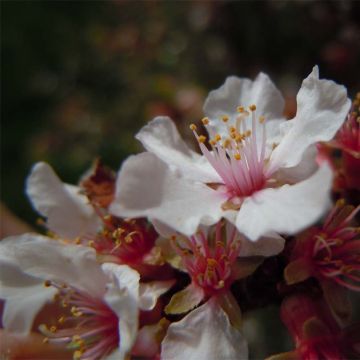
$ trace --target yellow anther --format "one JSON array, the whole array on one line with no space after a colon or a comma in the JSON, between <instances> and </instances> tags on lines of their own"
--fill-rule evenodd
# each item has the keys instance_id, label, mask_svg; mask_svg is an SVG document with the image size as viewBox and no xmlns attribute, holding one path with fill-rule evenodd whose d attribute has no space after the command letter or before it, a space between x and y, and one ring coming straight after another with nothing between
<instances>
[{"instance_id":1,"label":"yellow anther","mask_svg":"<svg viewBox=\"0 0 360 360\"><path fill-rule=\"evenodd\" d=\"M61 302L62 307L66 308L66 306L67 308L69 304L64 300Z\"/></svg>"},{"instance_id":2,"label":"yellow anther","mask_svg":"<svg viewBox=\"0 0 360 360\"><path fill-rule=\"evenodd\" d=\"M241 155L239 153L235 153L237 154L234 154L234 158L237 160L241 160Z\"/></svg>"},{"instance_id":3,"label":"yellow anther","mask_svg":"<svg viewBox=\"0 0 360 360\"><path fill-rule=\"evenodd\" d=\"M216 134L214 140L217 142L221 140L221 135L220 134Z\"/></svg>"},{"instance_id":4,"label":"yellow anther","mask_svg":"<svg viewBox=\"0 0 360 360\"><path fill-rule=\"evenodd\" d=\"M265 120L265 117L264 116L260 116L259 119L260 124L263 124Z\"/></svg>"},{"instance_id":5,"label":"yellow anther","mask_svg":"<svg viewBox=\"0 0 360 360\"><path fill-rule=\"evenodd\" d=\"M216 145L216 141L212 139L212 140L209 141L210 145L215 146Z\"/></svg>"},{"instance_id":6,"label":"yellow anther","mask_svg":"<svg viewBox=\"0 0 360 360\"><path fill-rule=\"evenodd\" d=\"M65 322L65 318L66 317L62 316L58 319L58 323L63 324Z\"/></svg>"},{"instance_id":7,"label":"yellow anther","mask_svg":"<svg viewBox=\"0 0 360 360\"><path fill-rule=\"evenodd\" d=\"M196 125L194 124L192 124L189 126L192 131L196 131L197 129Z\"/></svg>"},{"instance_id":8,"label":"yellow anther","mask_svg":"<svg viewBox=\"0 0 360 360\"><path fill-rule=\"evenodd\" d=\"M201 135L196 139L200 142L198 143L204 143L206 140L207 139L206 136L202 135Z\"/></svg>"},{"instance_id":9,"label":"yellow anther","mask_svg":"<svg viewBox=\"0 0 360 360\"><path fill-rule=\"evenodd\" d=\"M117 238L121 236L125 231L123 228L120 227L118 228L117 229L113 231L112 236L115 238Z\"/></svg>"},{"instance_id":10,"label":"yellow anther","mask_svg":"<svg viewBox=\"0 0 360 360\"><path fill-rule=\"evenodd\" d=\"M229 116L225 115L224 114L221 118L221 120L225 123L229 121Z\"/></svg>"},{"instance_id":11,"label":"yellow anther","mask_svg":"<svg viewBox=\"0 0 360 360\"><path fill-rule=\"evenodd\" d=\"M246 136L244 137L250 137L252 133L252 131L251 130L247 130L244 135Z\"/></svg>"},{"instance_id":12,"label":"yellow anther","mask_svg":"<svg viewBox=\"0 0 360 360\"><path fill-rule=\"evenodd\" d=\"M132 238L131 234L129 234L125 237L125 241L128 245L129 244L133 242L133 238Z\"/></svg>"},{"instance_id":13,"label":"yellow anther","mask_svg":"<svg viewBox=\"0 0 360 360\"><path fill-rule=\"evenodd\" d=\"M207 259L207 262L208 266L213 267L215 267L217 265L217 261L215 259L209 258L211 259Z\"/></svg>"},{"instance_id":14,"label":"yellow anther","mask_svg":"<svg viewBox=\"0 0 360 360\"><path fill-rule=\"evenodd\" d=\"M93 240L90 241L86 244L90 247L94 247L95 243Z\"/></svg>"},{"instance_id":15,"label":"yellow anther","mask_svg":"<svg viewBox=\"0 0 360 360\"><path fill-rule=\"evenodd\" d=\"M231 133L232 133L236 132L236 128L234 126L230 126L229 131Z\"/></svg>"},{"instance_id":16,"label":"yellow anther","mask_svg":"<svg viewBox=\"0 0 360 360\"><path fill-rule=\"evenodd\" d=\"M81 239L82 238L79 237L75 238L74 242L77 246L78 245L81 243Z\"/></svg>"},{"instance_id":17,"label":"yellow anther","mask_svg":"<svg viewBox=\"0 0 360 360\"><path fill-rule=\"evenodd\" d=\"M245 109L243 106L238 106L237 108L237 112L242 113L246 110Z\"/></svg>"},{"instance_id":18,"label":"yellow anther","mask_svg":"<svg viewBox=\"0 0 360 360\"><path fill-rule=\"evenodd\" d=\"M49 342L49 338L47 337L46 337L41 341L45 344L47 344Z\"/></svg>"},{"instance_id":19,"label":"yellow anther","mask_svg":"<svg viewBox=\"0 0 360 360\"><path fill-rule=\"evenodd\" d=\"M46 287L50 287L52 283L51 282L50 280L45 280L44 283L45 288Z\"/></svg>"},{"instance_id":20,"label":"yellow anther","mask_svg":"<svg viewBox=\"0 0 360 360\"><path fill-rule=\"evenodd\" d=\"M110 217L112 216L108 214L106 215L102 218L106 221L110 221L112 217Z\"/></svg>"},{"instance_id":21,"label":"yellow anther","mask_svg":"<svg viewBox=\"0 0 360 360\"><path fill-rule=\"evenodd\" d=\"M49 330L51 331L49 332L55 333L57 331L57 327L55 326L51 326Z\"/></svg>"},{"instance_id":22,"label":"yellow anther","mask_svg":"<svg viewBox=\"0 0 360 360\"><path fill-rule=\"evenodd\" d=\"M241 134L236 134L234 138L236 140L234 141L241 142L243 139L243 135Z\"/></svg>"},{"instance_id":23,"label":"yellow anther","mask_svg":"<svg viewBox=\"0 0 360 360\"><path fill-rule=\"evenodd\" d=\"M346 201L345 200L344 198L340 198L342 199L338 199L336 203L336 207L341 207L345 206Z\"/></svg>"},{"instance_id":24,"label":"yellow anther","mask_svg":"<svg viewBox=\"0 0 360 360\"><path fill-rule=\"evenodd\" d=\"M255 111L256 110L256 106L257 105L253 104L249 106L249 108L251 111Z\"/></svg>"},{"instance_id":25,"label":"yellow anther","mask_svg":"<svg viewBox=\"0 0 360 360\"><path fill-rule=\"evenodd\" d=\"M73 360L80 360L84 352L83 350L76 350L73 354Z\"/></svg>"},{"instance_id":26,"label":"yellow anther","mask_svg":"<svg viewBox=\"0 0 360 360\"><path fill-rule=\"evenodd\" d=\"M201 120L203 124L204 126L205 124L205 126L209 124L209 119L206 117L205 117ZM190 125L190 129L191 127L191 126L194 124ZM194 130L196 130L196 126L195 129L191 129Z\"/></svg>"},{"instance_id":27,"label":"yellow anther","mask_svg":"<svg viewBox=\"0 0 360 360\"><path fill-rule=\"evenodd\" d=\"M218 283L217 287L220 288L218 289L224 288L225 285L224 280L220 280Z\"/></svg>"},{"instance_id":28,"label":"yellow anther","mask_svg":"<svg viewBox=\"0 0 360 360\"><path fill-rule=\"evenodd\" d=\"M226 148L230 145L231 141L229 139L225 139L223 142L222 146L225 148Z\"/></svg>"}]
</instances>

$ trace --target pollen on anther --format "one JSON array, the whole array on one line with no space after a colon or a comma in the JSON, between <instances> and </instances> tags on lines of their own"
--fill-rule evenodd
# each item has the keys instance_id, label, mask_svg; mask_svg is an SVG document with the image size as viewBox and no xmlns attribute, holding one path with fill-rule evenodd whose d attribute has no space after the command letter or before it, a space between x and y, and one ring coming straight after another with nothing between
<instances>
[{"instance_id":1,"label":"pollen on anther","mask_svg":"<svg viewBox=\"0 0 360 360\"><path fill-rule=\"evenodd\" d=\"M259 119L260 124L263 124L265 120L265 117L264 116L260 116Z\"/></svg>"},{"instance_id":2,"label":"pollen on anther","mask_svg":"<svg viewBox=\"0 0 360 360\"><path fill-rule=\"evenodd\" d=\"M196 131L197 128L195 124L192 124L189 126L192 131Z\"/></svg>"},{"instance_id":3,"label":"pollen on anther","mask_svg":"<svg viewBox=\"0 0 360 360\"><path fill-rule=\"evenodd\" d=\"M238 106L237 108L237 112L242 113L246 110L245 109L243 106Z\"/></svg>"},{"instance_id":4,"label":"pollen on anther","mask_svg":"<svg viewBox=\"0 0 360 360\"><path fill-rule=\"evenodd\" d=\"M217 142L221 140L221 135L220 134L216 134L214 140Z\"/></svg>"},{"instance_id":5,"label":"pollen on anther","mask_svg":"<svg viewBox=\"0 0 360 360\"><path fill-rule=\"evenodd\" d=\"M206 117L205 117L201 120L203 124L204 125L208 125L209 123L209 119ZM195 129L196 131L196 128Z\"/></svg>"},{"instance_id":6,"label":"pollen on anther","mask_svg":"<svg viewBox=\"0 0 360 360\"><path fill-rule=\"evenodd\" d=\"M237 154L234 154L234 158L237 160L241 160L241 155L239 153L235 153Z\"/></svg>"},{"instance_id":7,"label":"pollen on anther","mask_svg":"<svg viewBox=\"0 0 360 360\"><path fill-rule=\"evenodd\" d=\"M256 106L257 105L253 104L249 106L249 108L251 111L255 111L256 110Z\"/></svg>"},{"instance_id":8,"label":"pollen on anther","mask_svg":"<svg viewBox=\"0 0 360 360\"><path fill-rule=\"evenodd\" d=\"M200 143L204 143L206 141L206 137L204 135L200 135L198 138L198 140Z\"/></svg>"},{"instance_id":9,"label":"pollen on anther","mask_svg":"<svg viewBox=\"0 0 360 360\"><path fill-rule=\"evenodd\" d=\"M228 122L229 118L229 116L225 115L224 114L221 118L224 123Z\"/></svg>"},{"instance_id":10,"label":"pollen on anther","mask_svg":"<svg viewBox=\"0 0 360 360\"><path fill-rule=\"evenodd\" d=\"M45 280L44 283L45 288L46 287L50 287L51 285L51 281L49 280Z\"/></svg>"}]
</instances>

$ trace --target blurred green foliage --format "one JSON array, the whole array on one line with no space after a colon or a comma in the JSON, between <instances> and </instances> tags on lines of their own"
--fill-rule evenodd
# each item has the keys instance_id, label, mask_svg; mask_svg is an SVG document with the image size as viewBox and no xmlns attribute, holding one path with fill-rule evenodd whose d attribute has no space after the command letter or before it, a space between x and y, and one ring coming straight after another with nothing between
<instances>
[{"instance_id":1,"label":"blurred green foliage","mask_svg":"<svg viewBox=\"0 0 360 360\"><path fill-rule=\"evenodd\" d=\"M97 156L101 156L106 163L116 169L128 155L141 150L133 137L137 130L155 115L168 115L176 120L185 137L192 137L186 130L188 123L201 117L202 103L208 91L222 84L227 75L254 77L260 71L268 72L289 98L294 97L303 77L310 72L314 64L320 64L321 75L346 85L351 94L360 89L359 68L360 56L359 1L270 1L105 1L1 1L2 91L1 190L2 200L19 216L33 224L36 217L24 194L24 181L33 163L40 160L49 161L64 181L75 182ZM253 355L259 357L281 349L282 336L276 339L262 328L262 337L267 347L253 347ZM270 311L271 321L264 322L277 328L278 333L283 332L279 318Z\"/></svg>"}]
</instances>

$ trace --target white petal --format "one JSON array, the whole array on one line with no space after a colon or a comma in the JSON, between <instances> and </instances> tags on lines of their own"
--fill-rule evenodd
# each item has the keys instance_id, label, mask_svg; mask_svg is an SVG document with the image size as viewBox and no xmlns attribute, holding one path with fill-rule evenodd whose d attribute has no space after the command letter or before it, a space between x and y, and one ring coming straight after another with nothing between
<instances>
[{"instance_id":1,"label":"white petal","mask_svg":"<svg viewBox=\"0 0 360 360\"><path fill-rule=\"evenodd\" d=\"M139 307L139 284L140 276L137 272L126 265L120 265L107 263L102 265L102 268L112 281L108 285L108 286L105 296L105 300L111 308L119 317L119 329L120 339L118 355L120 360L125 359L127 354L129 353L136 339L138 327Z\"/></svg>"},{"instance_id":2,"label":"white petal","mask_svg":"<svg viewBox=\"0 0 360 360\"><path fill-rule=\"evenodd\" d=\"M260 237L256 242L251 241L244 237L241 243L241 247L239 257L263 256L266 257L273 256L279 254L284 248L285 242L284 238L274 233Z\"/></svg>"},{"instance_id":3,"label":"white petal","mask_svg":"<svg viewBox=\"0 0 360 360\"><path fill-rule=\"evenodd\" d=\"M143 153L128 158L123 165L118 177L117 183L116 198L110 208L110 212L118 216L129 217L148 217L159 221L186 235L191 235L196 232L199 223L215 223L222 217L221 205L226 201L226 195L210 188L202 184L185 179L171 169L153 154L149 153Z\"/></svg>"},{"instance_id":4,"label":"white petal","mask_svg":"<svg viewBox=\"0 0 360 360\"><path fill-rule=\"evenodd\" d=\"M248 356L247 342L239 331L232 327L226 314L216 302L211 300L191 312L180 321L171 324L162 343L161 360L208 360L231 359L237 359L246 360Z\"/></svg>"},{"instance_id":5,"label":"white petal","mask_svg":"<svg viewBox=\"0 0 360 360\"><path fill-rule=\"evenodd\" d=\"M316 158L317 156L317 150L316 145L313 144L308 147L303 154L302 158L299 164L293 167L287 168L281 168L274 174L274 178L281 182L291 183L295 183L304 180L313 174L317 170L318 166Z\"/></svg>"},{"instance_id":6,"label":"white petal","mask_svg":"<svg viewBox=\"0 0 360 360\"><path fill-rule=\"evenodd\" d=\"M255 104L257 107L256 114L264 116L268 120L278 119L282 118L282 114L284 107L284 101L282 95L266 74L260 73L254 81L246 78L238 78L234 76L228 77L223 85L219 88L210 92L204 104L204 113L210 118L214 120L224 115L236 114L236 110L239 105L246 107ZM214 123L216 129L221 133L221 128L224 126L220 120L217 127Z\"/></svg>"},{"instance_id":7,"label":"white petal","mask_svg":"<svg viewBox=\"0 0 360 360\"><path fill-rule=\"evenodd\" d=\"M43 306L52 299L57 290L53 288L45 287L43 279L33 277L22 272L19 267L4 260L0 259L0 298L6 300L2 317L4 328L10 331L24 334L30 332L35 317Z\"/></svg>"},{"instance_id":8,"label":"white petal","mask_svg":"<svg viewBox=\"0 0 360 360\"><path fill-rule=\"evenodd\" d=\"M351 105L351 101L347 97L347 92L345 87L339 85L332 81L323 79L319 80L318 68L315 66L312 72L303 82L300 90L297 96L297 113L292 126L273 153L271 157L271 166L276 168L283 167L292 167L298 164L308 146L320 141L328 141L333 138L337 131L343 123Z\"/></svg>"},{"instance_id":9,"label":"white petal","mask_svg":"<svg viewBox=\"0 0 360 360\"><path fill-rule=\"evenodd\" d=\"M47 217L47 222L48 228L60 236L71 239L87 234L95 234L100 224L100 220L88 203L87 198L79 193L79 187L63 184L48 164L42 162L35 164L27 180L27 193L30 198L35 209L41 214Z\"/></svg>"},{"instance_id":10,"label":"white petal","mask_svg":"<svg viewBox=\"0 0 360 360\"><path fill-rule=\"evenodd\" d=\"M325 162L314 175L307 179L294 185L285 185L279 188L270 188L257 192L252 196L245 199L239 211L236 221L236 228L251 240L256 240L261 236L271 231L288 234L293 234L299 231L318 220L328 208L329 204L330 191L332 182L332 171Z\"/></svg>"},{"instance_id":11,"label":"white petal","mask_svg":"<svg viewBox=\"0 0 360 360\"><path fill-rule=\"evenodd\" d=\"M6 238L0 242L0 259L4 260L17 265L23 272L40 278L63 282L83 290L100 297L104 294L106 278L97 262L95 250L91 248L60 243L59 241L35 234L25 234L21 236Z\"/></svg>"},{"instance_id":12,"label":"white petal","mask_svg":"<svg viewBox=\"0 0 360 360\"><path fill-rule=\"evenodd\" d=\"M213 169L204 157L191 150L181 138L175 125L171 119L167 117L157 117L140 130L136 137L142 143L146 150L153 153L170 166L173 166L181 172L183 176L203 182L216 182L220 180L219 175Z\"/></svg>"},{"instance_id":13,"label":"white petal","mask_svg":"<svg viewBox=\"0 0 360 360\"><path fill-rule=\"evenodd\" d=\"M169 290L174 284L176 280L170 280L166 281L154 281L140 284L140 288L139 293L140 296L139 301L139 307L143 310L148 311L153 309L156 305L158 298Z\"/></svg>"}]
</instances>

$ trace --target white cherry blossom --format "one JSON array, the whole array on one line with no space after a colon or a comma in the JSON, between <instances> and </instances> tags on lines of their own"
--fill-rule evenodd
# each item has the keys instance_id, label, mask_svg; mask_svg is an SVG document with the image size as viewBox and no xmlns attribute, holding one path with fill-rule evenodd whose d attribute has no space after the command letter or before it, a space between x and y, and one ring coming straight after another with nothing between
<instances>
[{"instance_id":1,"label":"white cherry blossom","mask_svg":"<svg viewBox=\"0 0 360 360\"><path fill-rule=\"evenodd\" d=\"M317 142L330 140L341 126L350 107L345 88L329 80L319 79L318 68L314 67L309 76L304 80L297 96L297 113L293 120L286 121L282 116L284 102L280 93L267 75L261 73L254 81L230 76L219 89L211 91L204 105L205 116L203 123L208 132L209 139L199 133L195 125L190 125L203 155L190 150L180 136L173 122L168 117L156 117L136 135L148 152L130 157L123 165L117 180L116 198L109 210L116 215L136 218L145 216L162 223L186 235L193 235L200 224L208 225L216 223L222 216L235 224L238 230L253 241L270 232L293 234L314 222L324 213L329 205L329 196L332 180L332 172L327 164L317 165L315 161L316 152L314 147Z\"/></svg>"}]
</instances>

